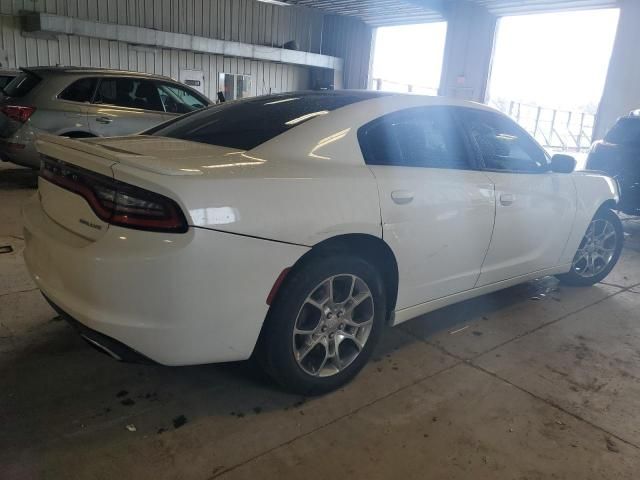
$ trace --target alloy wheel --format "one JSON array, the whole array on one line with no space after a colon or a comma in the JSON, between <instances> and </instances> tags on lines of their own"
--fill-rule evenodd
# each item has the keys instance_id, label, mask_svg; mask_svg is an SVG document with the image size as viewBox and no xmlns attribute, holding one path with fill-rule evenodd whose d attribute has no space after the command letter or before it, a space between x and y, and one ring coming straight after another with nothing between
<instances>
[{"instance_id":1,"label":"alloy wheel","mask_svg":"<svg viewBox=\"0 0 640 480\"><path fill-rule=\"evenodd\" d=\"M293 352L298 365L306 374L323 378L334 375L349 367L362 351L370 335L374 319L374 304L372 294L366 282L357 276L349 274L342 274L329 277L316 286L306 298L297 316L293 333Z\"/></svg>"},{"instance_id":2,"label":"alloy wheel","mask_svg":"<svg viewBox=\"0 0 640 480\"><path fill-rule=\"evenodd\" d=\"M614 257L618 240L616 230L611 222L605 219L597 218L591 222L575 256L572 267L576 273L582 277L587 278L593 277L599 274L608 267Z\"/></svg>"}]
</instances>

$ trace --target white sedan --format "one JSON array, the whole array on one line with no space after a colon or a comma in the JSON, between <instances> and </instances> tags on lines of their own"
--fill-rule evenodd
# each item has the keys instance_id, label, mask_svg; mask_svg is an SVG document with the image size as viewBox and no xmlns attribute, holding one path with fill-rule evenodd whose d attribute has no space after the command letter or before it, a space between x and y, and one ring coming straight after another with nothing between
<instances>
[{"instance_id":1,"label":"white sedan","mask_svg":"<svg viewBox=\"0 0 640 480\"><path fill-rule=\"evenodd\" d=\"M617 188L613 179L591 172L574 172L574 159L559 154L551 159L527 133L507 117L485 106L440 98L367 92L339 91L281 94L228 103L187 115L136 136L79 140L43 136L37 143L43 159L38 192L24 207L26 263L42 293L92 344L120 359L148 359L168 366L244 360L253 355L275 380L292 391L317 394L335 389L354 377L368 360L385 324L395 325L438 308L545 275L555 275L572 285L590 285L602 280L619 260L624 234L615 212Z\"/></svg>"}]
</instances>

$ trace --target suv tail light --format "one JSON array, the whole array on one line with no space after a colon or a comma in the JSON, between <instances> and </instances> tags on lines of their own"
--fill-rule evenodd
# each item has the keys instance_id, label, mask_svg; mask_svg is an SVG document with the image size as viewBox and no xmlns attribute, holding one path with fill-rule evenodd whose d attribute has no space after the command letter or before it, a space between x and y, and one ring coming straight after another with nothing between
<instances>
[{"instance_id":1,"label":"suv tail light","mask_svg":"<svg viewBox=\"0 0 640 480\"><path fill-rule=\"evenodd\" d=\"M128 228L161 232L184 233L188 230L188 225L181 209L175 201L162 195L114 179L49 157L43 157L40 176L48 181L77 194L84 198L98 217L107 223Z\"/></svg>"},{"instance_id":2,"label":"suv tail light","mask_svg":"<svg viewBox=\"0 0 640 480\"><path fill-rule=\"evenodd\" d=\"M13 120L21 123L25 123L31 116L35 112L35 107L26 106L10 105L6 105L1 107L0 111L4 114L9 118Z\"/></svg>"}]
</instances>

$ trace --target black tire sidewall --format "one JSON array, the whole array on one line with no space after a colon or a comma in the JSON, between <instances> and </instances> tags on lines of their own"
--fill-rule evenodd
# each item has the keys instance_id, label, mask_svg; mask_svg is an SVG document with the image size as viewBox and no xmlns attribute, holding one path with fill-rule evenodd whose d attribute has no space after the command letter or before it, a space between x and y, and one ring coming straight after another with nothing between
<instances>
[{"instance_id":1,"label":"black tire sidewall","mask_svg":"<svg viewBox=\"0 0 640 480\"><path fill-rule=\"evenodd\" d=\"M617 215L612 211L605 207L597 212L592 221L599 219L604 219L611 223L616 231L617 240L615 253L613 257L605 269L597 275L588 278L578 275L573 268L573 262L570 272L557 276L565 284L576 286L589 286L600 282L608 276L617 263L621 254L624 242L624 232L622 223Z\"/></svg>"},{"instance_id":2,"label":"black tire sidewall","mask_svg":"<svg viewBox=\"0 0 640 480\"><path fill-rule=\"evenodd\" d=\"M318 256L291 271L279 291L268 314L261 340L262 357L268 374L287 390L306 395L321 394L338 388L352 379L362 369L369 359L377 343L387 315L385 293L380 275L374 267L364 259L345 254ZM364 348L353 362L341 372L328 377L313 377L301 369L294 358L292 338L294 326L303 303L312 290L324 280L338 274L353 274L365 281L372 294L374 306L374 318L372 328Z\"/></svg>"}]
</instances>

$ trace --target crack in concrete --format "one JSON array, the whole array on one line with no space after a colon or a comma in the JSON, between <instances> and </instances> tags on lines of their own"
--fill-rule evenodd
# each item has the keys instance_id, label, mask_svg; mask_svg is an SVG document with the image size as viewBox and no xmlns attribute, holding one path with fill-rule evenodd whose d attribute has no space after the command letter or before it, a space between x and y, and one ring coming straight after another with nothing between
<instances>
[{"instance_id":1,"label":"crack in concrete","mask_svg":"<svg viewBox=\"0 0 640 480\"><path fill-rule=\"evenodd\" d=\"M471 367L505 383L558 410L588 425L593 428L634 448L640 450L640 446L610 431L567 409L548 398L544 398L530 391L525 388L506 379L470 361L466 363Z\"/></svg>"},{"instance_id":2,"label":"crack in concrete","mask_svg":"<svg viewBox=\"0 0 640 480\"><path fill-rule=\"evenodd\" d=\"M421 377L410 383L358 407L349 412L311 430L302 434L296 436L282 443L228 468L221 470L206 480L211 480L227 474L241 467L267 455L279 449L287 446L298 440L307 437L332 425L338 422L348 418L367 408L396 394L408 389L432 378L453 368L461 364L458 362L439 370L431 374Z\"/></svg>"},{"instance_id":3,"label":"crack in concrete","mask_svg":"<svg viewBox=\"0 0 640 480\"><path fill-rule=\"evenodd\" d=\"M15 291L9 292L4 293L0 294L0 297L2 297L14 294L24 293L33 291L38 289L39 288L35 287L34 288L22 290Z\"/></svg>"}]
</instances>

